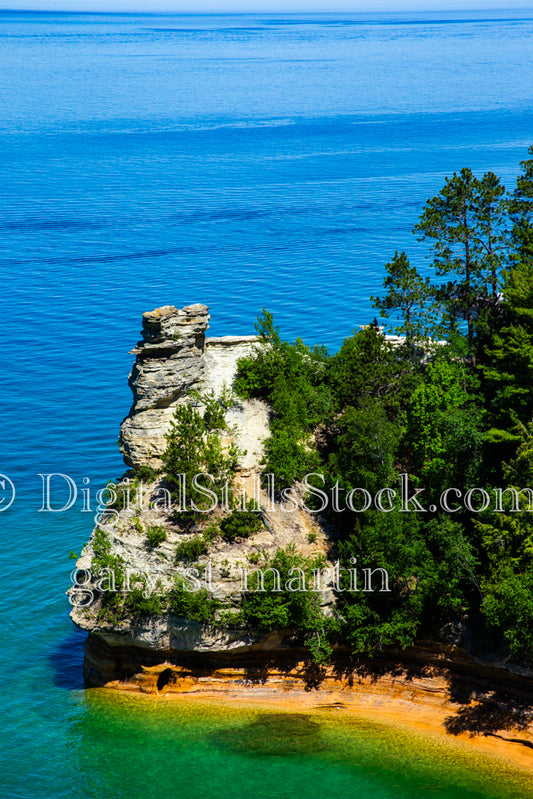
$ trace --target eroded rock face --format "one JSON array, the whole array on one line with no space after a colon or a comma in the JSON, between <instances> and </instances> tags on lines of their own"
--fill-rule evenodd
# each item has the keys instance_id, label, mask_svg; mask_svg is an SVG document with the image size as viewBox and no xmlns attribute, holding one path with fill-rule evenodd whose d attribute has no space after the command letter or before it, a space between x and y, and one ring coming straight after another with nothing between
<instances>
[{"instance_id":1,"label":"eroded rock face","mask_svg":"<svg viewBox=\"0 0 533 799\"><path fill-rule=\"evenodd\" d=\"M166 436L175 407L190 391L200 387L205 367L204 359L205 335L209 321L208 307L199 303L180 309L169 305L143 314L142 339L132 351L137 357L129 378L129 384L134 396L134 402L129 414L122 423L119 441L120 448L127 465L158 464L159 458L166 446Z\"/></svg>"},{"instance_id":2,"label":"eroded rock face","mask_svg":"<svg viewBox=\"0 0 533 799\"><path fill-rule=\"evenodd\" d=\"M132 352L137 356L128 381L135 398L130 413L121 425L120 446L127 464L137 467L145 464L160 467L176 406L193 402L202 414L202 400L190 392L213 392L218 396L233 385L239 359L252 355L257 347L257 336L204 337L210 319L206 305L195 305L180 309L169 305L143 315L143 338ZM85 662L85 673L88 684L101 685L137 672L139 668L171 661L217 662L221 658L241 658L240 666L279 657L302 658L306 653L301 646L296 654L294 641L285 641L287 631L253 635L249 630L187 620L166 611L141 617L114 618L98 612L98 604L78 605L74 600L71 617L77 626L89 633ZM209 564L209 593L226 611L235 611L241 601L243 567L254 569L260 558L272 558L278 549L291 545L305 557L328 556L327 536L311 513L303 508L268 511L268 498L260 483L265 441L270 433L271 409L260 399L241 399L234 396L226 412L226 428L220 436L221 446L238 448L234 490L259 499L264 525L249 538L230 542L219 536L210 543L208 557L198 563L202 575ZM116 518L101 518L76 564L82 575L92 575L96 531L103 532L123 573L148 576L148 591L168 595L187 565L176 559L176 547L194 536L173 519L171 508L155 503L166 485L164 475L143 481L131 494L131 506L121 508ZM154 526L164 527L167 538L156 547L150 547L145 531ZM334 596L330 580L319 598L326 613L334 605ZM302 500L304 487L295 486ZM96 572L90 585L95 588ZM218 510L213 519L221 519Z\"/></svg>"},{"instance_id":3,"label":"eroded rock face","mask_svg":"<svg viewBox=\"0 0 533 799\"><path fill-rule=\"evenodd\" d=\"M214 391L217 395L225 387L230 388L236 372L238 360L252 353L258 338L254 335L205 338L209 320L208 306L197 304L180 309L170 305L143 314L142 339L131 352L137 356L129 378L129 384L134 396L132 408L122 423L119 440L119 446L127 466L139 467L144 464L156 467L161 467L160 458L167 445L167 439L176 405L187 402L191 391ZM251 401L232 410L229 422L238 426L250 439L250 429L261 440L268 436L268 414L263 402ZM251 440L235 441L247 454L245 467L250 468L259 458L262 453L253 449Z\"/></svg>"}]
</instances>

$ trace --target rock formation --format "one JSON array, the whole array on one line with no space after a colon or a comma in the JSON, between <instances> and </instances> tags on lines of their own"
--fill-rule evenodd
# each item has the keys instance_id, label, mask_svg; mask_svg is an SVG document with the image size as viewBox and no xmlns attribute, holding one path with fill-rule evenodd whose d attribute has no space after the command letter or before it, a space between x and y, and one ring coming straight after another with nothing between
<instances>
[{"instance_id":1,"label":"rock formation","mask_svg":"<svg viewBox=\"0 0 533 799\"><path fill-rule=\"evenodd\" d=\"M137 356L129 378L129 384L134 396L132 408L120 427L119 446L127 465L137 467L144 464L157 467L161 465L160 457L166 447L166 438L176 406L189 400L191 391L195 390L220 392L224 386L230 387L235 374L238 359L250 354L257 340L257 336L232 336L205 338L210 316L206 305L196 304L180 309L170 305L143 314L142 339L131 352ZM261 403L249 403L247 407L248 422L242 430L248 430L251 417L260 415L256 422L265 428L265 410ZM248 465L254 451L246 446ZM249 435L245 444L252 444ZM269 435L267 425L263 436Z\"/></svg>"},{"instance_id":2,"label":"rock formation","mask_svg":"<svg viewBox=\"0 0 533 799\"><path fill-rule=\"evenodd\" d=\"M165 306L143 315L142 339L132 351L137 357L129 378L129 384L134 395L134 402L129 414L122 423L119 441L119 445L127 465L134 466L145 464L157 465L159 457L166 447L166 436L176 404L191 390L199 388L204 371L205 334L209 321L208 306L196 304L180 309L170 306Z\"/></svg>"},{"instance_id":3,"label":"rock formation","mask_svg":"<svg viewBox=\"0 0 533 799\"><path fill-rule=\"evenodd\" d=\"M180 309L168 305L143 315L142 339L131 352L137 356L128 381L135 398L130 413L122 423L119 444L127 465L159 467L176 406L181 403L200 404L197 397L191 397L192 391L220 393L224 387L231 388L239 359L252 353L257 342L257 336L232 336L205 338L209 317L207 306L198 304ZM122 619L104 618L92 607L74 606L71 615L73 622L90 633L86 650L85 675L90 684L102 684L142 666L171 660L182 663L199 657L213 661L235 657L256 660L275 650L294 660L296 649L283 644L284 632L255 636L245 629L222 628L181 618L168 612L142 619ZM132 574L148 574L161 591L170 591L176 578L175 547L192 536L178 525L166 509L154 506L153 498L165 483L163 476L145 484L145 498L132 497L131 507L121 509L117 519L108 523L102 516L76 567L90 574L95 553L94 536L99 530L105 534L112 554ZM293 545L304 555L310 556L327 552L326 536L312 515L303 509L293 512L281 510L275 513L263 512L264 526L249 539L229 542L219 537L210 547L209 555L212 571L213 597L229 608L234 607L241 590L241 566L248 563L248 557L273 556L278 549ZM251 497L259 484L264 441L270 433L270 408L259 399L239 400L235 399L226 412L227 431L221 437L223 447L234 443L240 452L236 479ZM146 530L154 525L164 527L167 539L154 549L147 546ZM326 607L334 601L331 588L324 590L323 603ZM263 491L262 504L267 502Z\"/></svg>"}]
</instances>

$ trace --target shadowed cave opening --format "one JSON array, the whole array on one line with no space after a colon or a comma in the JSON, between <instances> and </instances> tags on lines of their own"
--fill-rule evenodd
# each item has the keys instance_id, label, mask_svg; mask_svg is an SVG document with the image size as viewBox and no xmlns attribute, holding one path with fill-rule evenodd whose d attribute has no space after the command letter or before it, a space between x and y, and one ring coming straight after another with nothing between
<instances>
[{"instance_id":1,"label":"shadowed cave opening","mask_svg":"<svg viewBox=\"0 0 533 799\"><path fill-rule=\"evenodd\" d=\"M157 682L157 688L158 692L168 685L171 679L173 672L171 668L166 668L159 674Z\"/></svg>"}]
</instances>

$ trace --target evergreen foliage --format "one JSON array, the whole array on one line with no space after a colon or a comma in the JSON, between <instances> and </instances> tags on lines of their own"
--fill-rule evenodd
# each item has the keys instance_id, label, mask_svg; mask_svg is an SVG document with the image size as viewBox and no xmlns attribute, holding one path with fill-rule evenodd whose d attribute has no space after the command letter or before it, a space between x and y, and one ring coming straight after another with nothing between
<instances>
[{"instance_id":1,"label":"evergreen foliage","mask_svg":"<svg viewBox=\"0 0 533 799\"><path fill-rule=\"evenodd\" d=\"M229 498L230 491L224 487L231 482L236 465L237 451L233 446L226 452L223 447L218 432L223 421L214 400L208 397L206 409L207 421L192 404L181 405L176 408L171 431L167 436L168 442L163 458L167 480L172 487L174 496L180 503L184 523L194 521L195 514L204 512L214 505L222 503Z\"/></svg>"},{"instance_id":2,"label":"evergreen foliage","mask_svg":"<svg viewBox=\"0 0 533 799\"><path fill-rule=\"evenodd\" d=\"M177 544L175 553L176 561L186 561L195 562L201 557L207 554L208 550L208 543L202 535L197 534Z\"/></svg>"},{"instance_id":3,"label":"evergreen foliage","mask_svg":"<svg viewBox=\"0 0 533 799\"><path fill-rule=\"evenodd\" d=\"M286 343L266 310L257 322L260 341L256 355L241 361L235 387L242 396L259 396L271 404L274 416L266 466L286 487L312 470L323 475L322 488L344 498L355 488L360 501L384 488L397 489L402 474L423 491L423 509L408 514L397 508L378 511L374 505L326 510L337 534L336 546L343 569L353 568L353 560L391 574L390 592L339 591L339 625L335 634L355 651L371 654L387 646L407 646L424 636L439 638L448 627L462 629L469 619L480 618L507 647L512 658L533 658L533 506L526 488L533 486L533 157L524 161L514 192L510 196L492 171L478 178L467 168L446 179L442 190L426 203L414 233L431 244L434 280L419 274L402 251L385 266L384 295L372 299L383 317L395 319L394 332L405 336L405 345L393 347L381 333L376 321L345 340L338 353L330 356L321 349ZM267 601L251 596L244 601L248 623L263 631L290 624L304 630L303 613L272 591ZM465 496L471 490L471 507L461 501L449 510L438 502L446 488ZM436 347L427 337L445 332L447 341ZM502 508L497 509L499 490L503 491Z\"/></svg>"},{"instance_id":4,"label":"evergreen foliage","mask_svg":"<svg viewBox=\"0 0 533 799\"><path fill-rule=\"evenodd\" d=\"M182 579L177 578L175 586L170 592L169 603L169 610L179 616L187 618L204 624L213 623L215 620L216 613L220 606L220 602L210 596L208 591L204 588L196 591L187 590Z\"/></svg>"},{"instance_id":5,"label":"evergreen foliage","mask_svg":"<svg viewBox=\"0 0 533 799\"><path fill-rule=\"evenodd\" d=\"M247 625L254 630L264 633L280 630L299 634L300 638L310 649L316 663L325 662L331 654L331 642L339 633L339 624L335 617L325 615L320 607L318 594L313 589L313 570L325 565L321 560L305 558L289 546L285 549L278 549L274 556L261 565L261 571L264 578L263 586L258 581L258 572L252 573L249 580L250 591L244 594L242 605L243 617ZM287 585L293 585L302 589L292 591L287 589Z\"/></svg>"},{"instance_id":6,"label":"evergreen foliage","mask_svg":"<svg viewBox=\"0 0 533 799\"><path fill-rule=\"evenodd\" d=\"M272 434L266 446L266 472L275 474L281 484L288 485L314 469L318 462L315 452L309 446L311 433L314 427L332 414L332 394L325 377L327 361L327 351L322 347L308 348L299 338L292 344L282 341L278 327L274 326L271 314L264 309L256 325L260 341L257 354L239 361L239 370L234 385L236 392L243 397L256 397L269 401L274 415L271 426Z\"/></svg>"},{"instance_id":7,"label":"evergreen foliage","mask_svg":"<svg viewBox=\"0 0 533 799\"><path fill-rule=\"evenodd\" d=\"M454 274L455 280L447 284L437 295L444 305L449 325L453 329L458 318L466 319L468 344L472 348L475 331L475 320L481 308L489 303L496 304L498 299L499 273L504 255L505 189L493 172L488 172L480 179L476 178L470 169L465 168L451 178L446 178L444 186L439 194L428 200L419 221L414 230L422 240L428 239L432 245L434 258L433 264L438 275Z\"/></svg>"},{"instance_id":8,"label":"evergreen foliage","mask_svg":"<svg viewBox=\"0 0 533 799\"><path fill-rule=\"evenodd\" d=\"M382 317L387 318L393 313L403 317L403 323L394 328L394 332L405 337L409 341L435 333L434 317L431 306L435 291L428 277L424 278L420 276L416 268L411 266L405 252L400 253L396 252L393 260L385 265L386 276L383 283L384 287L387 291L386 295L380 298L371 297L374 307L378 308Z\"/></svg>"},{"instance_id":9,"label":"evergreen foliage","mask_svg":"<svg viewBox=\"0 0 533 799\"><path fill-rule=\"evenodd\" d=\"M162 542L166 540L167 536L166 531L164 527L160 525L152 525L147 527L146 531L146 535L150 548L155 548L159 546Z\"/></svg>"}]
</instances>

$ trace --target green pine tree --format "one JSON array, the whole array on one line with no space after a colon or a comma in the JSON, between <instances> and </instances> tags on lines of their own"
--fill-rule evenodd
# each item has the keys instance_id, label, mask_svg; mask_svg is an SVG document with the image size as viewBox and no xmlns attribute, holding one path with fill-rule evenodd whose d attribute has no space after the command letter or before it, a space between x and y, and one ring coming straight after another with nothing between
<instances>
[{"instance_id":1,"label":"green pine tree","mask_svg":"<svg viewBox=\"0 0 533 799\"><path fill-rule=\"evenodd\" d=\"M435 333L434 315L431 311L431 302L434 297L434 291L430 283L429 278L420 276L416 268L411 266L405 252L396 252L392 261L385 265L386 275L383 285L387 292L383 297L371 297L373 307L377 308L383 318L387 318L391 315L401 317L404 322L394 328L394 332L405 337L408 342L421 337L426 337Z\"/></svg>"}]
</instances>

